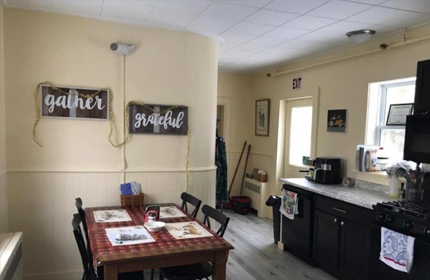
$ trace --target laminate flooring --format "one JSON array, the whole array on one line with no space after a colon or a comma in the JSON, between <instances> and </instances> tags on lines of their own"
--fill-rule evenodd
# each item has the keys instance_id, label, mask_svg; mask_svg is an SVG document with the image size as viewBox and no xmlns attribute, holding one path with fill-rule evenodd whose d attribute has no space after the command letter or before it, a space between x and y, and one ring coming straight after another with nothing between
<instances>
[{"instance_id":1,"label":"laminate flooring","mask_svg":"<svg viewBox=\"0 0 430 280\"><path fill-rule=\"evenodd\" d=\"M273 222L269 219L260 219L255 214L243 215L237 214L230 210L223 211L231 219L225 234L224 238L236 248L230 252L227 267L227 280L267 280L274 279L281 280L334 280L334 278L323 271L317 268L311 266L287 252L279 250L273 239ZM149 271L145 271L145 279L150 279ZM154 279L158 279L158 270L156 270Z\"/></svg>"}]
</instances>

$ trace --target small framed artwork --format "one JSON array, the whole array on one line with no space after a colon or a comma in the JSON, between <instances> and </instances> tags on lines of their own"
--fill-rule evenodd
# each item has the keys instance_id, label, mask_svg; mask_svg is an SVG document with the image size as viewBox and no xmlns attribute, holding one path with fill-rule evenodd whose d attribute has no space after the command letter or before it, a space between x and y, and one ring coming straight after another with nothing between
<instances>
[{"instance_id":1,"label":"small framed artwork","mask_svg":"<svg viewBox=\"0 0 430 280\"><path fill-rule=\"evenodd\" d=\"M269 136L270 122L270 99L264 99L262 100L258 100L256 101L255 110L255 135L260 136Z\"/></svg>"},{"instance_id":2,"label":"small framed artwork","mask_svg":"<svg viewBox=\"0 0 430 280\"><path fill-rule=\"evenodd\" d=\"M346 119L347 111L348 110L345 109L341 110L328 110L328 112L327 131L332 132L345 132L346 130Z\"/></svg>"},{"instance_id":3,"label":"small framed artwork","mask_svg":"<svg viewBox=\"0 0 430 280\"><path fill-rule=\"evenodd\" d=\"M390 107L389 111L386 125L389 126L393 126L406 125L406 120L407 116L412 114L414 104L413 103L409 103L407 104L391 104Z\"/></svg>"}]
</instances>

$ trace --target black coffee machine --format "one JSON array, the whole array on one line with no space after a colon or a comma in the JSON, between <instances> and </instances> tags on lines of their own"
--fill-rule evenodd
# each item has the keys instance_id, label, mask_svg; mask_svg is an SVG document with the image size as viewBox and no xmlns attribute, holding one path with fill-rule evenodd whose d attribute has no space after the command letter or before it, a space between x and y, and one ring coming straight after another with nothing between
<instances>
[{"instance_id":1,"label":"black coffee machine","mask_svg":"<svg viewBox=\"0 0 430 280\"><path fill-rule=\"evenodd\" d=\"M322 184L339 184L342 182L341 169L341 159L339 158L321 157L317 157L315 161L315 165L314 182Z\"/></svg>"}]
</instances>

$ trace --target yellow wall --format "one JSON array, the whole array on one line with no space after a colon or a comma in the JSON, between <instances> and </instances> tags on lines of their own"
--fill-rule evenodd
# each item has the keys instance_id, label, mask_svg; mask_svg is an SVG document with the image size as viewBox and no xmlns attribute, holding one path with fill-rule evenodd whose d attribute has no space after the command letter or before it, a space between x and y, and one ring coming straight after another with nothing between
<instances>
[{"instance_id":1,"label":"yellow wall","mask_svg":"<svg viewBox=\"0 0 430 280\"><path fill-rule=\"evenodd\" d=\"M270 98L272 106L271 110L270 137L252 136L251 141L254 152L261 154L253 155L251 168L256 167L268 170L272 193L278 193L280 185L276 179L276 160L277 154L278 128L281 100L307 96L315 96L320 92L320 105L317 124L318 128L317 133L316 152L318 156L340 156L344 161L344 175L355 177L384 184L389 184L384 176L364 176L353 171L355 167L355 151L356 145L364 143L365 135L368 83L416 76L416 61L430 59L430 40L424 41L337 62L316 66L310 65L349 55L378 48L379 44L386 42L390 44L400 42L402 36L397 34L354 47L292 64L281 68L248 76L252 91L248 98L255 100L263 98ZM326 132L327 109L347 109L347 133ZM418 38L430 34L430 27L424 27L412 31L407 35L411 39ZM276 77L267 78L265 74L269 72L274 73L308 66L312 67ZM302 91L292 91L292 79L296 77L302 77ZM250 123L254 123L254 119L250 119ZM298 173L297 177L304 176Z\"/></svg>"},{"instance_id":2,"label":"yellow wall","mask_svg":"<svg viewBox=\"0 0 430 280\"><path fill-rule=\"evenodd\" d=\"M9 231L24 231L26 243L24 250L26 263L25 274L30 279L66 279L65 272L79 274L82 269L70 227L70 219L75 211L74 198L81 196L85 206L119 205L118 185L122 182L122 150L111 146L108 141L109 122L80 120L42 119L37 132L43 147L39 147L33 142L31 134L35 115L33 92L38 83L48 81L61 85L97 87L108 87L112 89L114 100L113 108L116 119L115 142L119 141L123 123L121 57L110 51L109 46L111 42L127 42L137 45L136 53L126 58L126 101L136 100L154 104L183 105L189 106L189 120L191 135L190 162L190 192L212 206L215 201L215 177L214 158L217 91L217 41L196 34L109 22L56 14L7 9L5 13L5 73L7 108L6 109ZM187 145L187 136L133 135L125 150L128 168L125 172L126 181L135 180L142 184L146 203L179 202L186 185L185 168ZM39 258L42 251L44 258Z\"/></svg>"},{"instance_id":3,"label":"yellow wall","mask_svg":"<svg viewBox=\"0 0 430 280\"><path fill-rule=\"evenodd\" d=\"M218 103L226 104L225 114L229 114L230 118L226 121L231 126L224 129L228 129L228 133L224 132L226 140L228 168L228 186L229 188L245 141L250 142L253 126L253 124L248 120L253 117L253 105L254 103L250 95L251 90L248 75L223 73L219 73L218 80ZM231 195L238 195L240 191L240 187L242 180L247 150L245 150L242 159L240 167L238 171L232 188Z\"/></svg>"},{"instance_id":4,"label":"yellow wall","mask_svg":"<svg viewBox=\"0 0 430 280\"><path fill-rule=\"evenodd\" d=\"M0 233L7 231L8 227L8 214L7 209L8 205L7 200L7 185L6 162L6 131L5 106L4 65L4 44L3 13L3 9L0 5Z\"/></svg>"}]
</instances>

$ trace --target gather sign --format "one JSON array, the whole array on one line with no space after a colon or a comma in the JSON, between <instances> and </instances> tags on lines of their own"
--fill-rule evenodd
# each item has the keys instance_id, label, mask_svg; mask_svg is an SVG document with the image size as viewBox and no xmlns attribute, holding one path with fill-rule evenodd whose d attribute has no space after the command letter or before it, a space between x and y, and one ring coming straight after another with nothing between
<instances>
[{"instance_id":1,"label":"gather sign","mask_svg":"<svg viewBox=\"0 0 430 280\"><path fill-rule=\"evenodd\" d=\"M73 118L109 120L109 90L104 90L73 87L62 87L54 88L49 85L40 85L40 99L41 117L48 117Z\"/></svg>"},{"instance_id":2,"label":"gather sign","mask_svg":"<svg viewBox=\"0 0 430 280\"><path fill-rule=\"evenodd\" d=\"M143 106L136 104L129 104L129 132L132 133L165 134L178 135L187 135L188 127L188 106L180 106L176 107L167 105L149 105Z\"/></svg>"}]
</instances>

